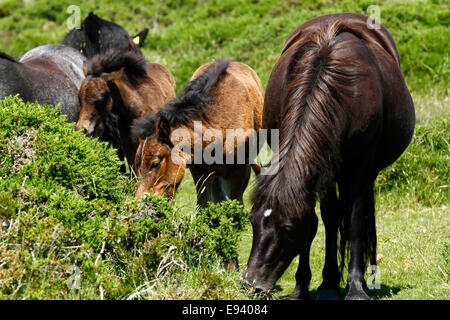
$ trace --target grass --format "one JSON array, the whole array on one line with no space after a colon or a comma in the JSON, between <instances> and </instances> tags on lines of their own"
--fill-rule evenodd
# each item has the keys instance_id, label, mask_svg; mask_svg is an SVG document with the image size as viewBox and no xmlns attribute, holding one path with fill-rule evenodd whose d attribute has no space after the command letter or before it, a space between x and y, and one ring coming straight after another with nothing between
<instances>
[{"instance_id":1,"label":"grass","mask_svg":"<svg viewBox=\"0 0 450 320\"><path fill-rule=\"evenodd\" d=\"M415 102L417 121L416 136L412 144L395 165L384 170L377 181L377 230L379 243L381 288L370 292L372 297L383 299L449 299L450 218L449 181L449 134L450 130L449 85L449 68L450 8L445 0L410 1L332 0L281 1L195 0L152 1L144 4L134 0L123 1L104 0L84 3L81 7L82 18L92 10L102 17L116 22L133 34L147 27L151 29L143 50L148 60L165 65L173 72L179 91L198 66L221 57L230 57L248 64L256 71L265 85L286 38L300 24L317 15L339 12L367 13L369 5L379 5L381 23L391 32L397 44L402 62L402 70ZM59 43L68 31L66 8L73 3L69 0L53 1L36 0L23 2L11 0L0 1L0 49L17 57L40 44ZM187 273L176 273L160 281L154 281L138 275L122 275L135 282L133 291L119 297L162 299L250 299L255 298L239 288L239 272L227 270L217 265L212 265ZM318 233L313 243L311 258L313 276L310 289L313 295L320 283L324 257L324 227L320 222ZM186 215L195 210L195 189L191 177L188 173L180 187L174 204ZM295 260L278 283L278 291L271 297L278 299L290 294L295 285L294 276L297 264ZM249 225L240 243L240 264L244 266L251 250L251 229ZM246 208L251 208L249 200L254 176L245 195ZM89 297L100 297L96 286Z\"/></svg>"},{"instance_id":2,"label":"grass","mask_svg":"<svg viewBox=\"0 0 450 320\"><path fill-rule=\"evenodd\" d=\"M378 265L381 288L369 291L370 297L378 299L448 299L450 287L449 281L450 203L449 185L450 117L440 117L432 110L428 110L434 115L429 119L424 119L418 124L414 138L408 149L394 165L387 168L379 175L376 186L376 211L379 261ZM313 298L321 281L321 273L324 262L325 232L323 224L320 219L318 231L312 245L311 254L311 266L313 274L310 288ZM295 274L298 263L298 256L277 283L277 291L271 298L278 299L288 296L295 287ZM195 196L192 178L188 175L183 181L175 201L179 207L192 210ZM243 269L250 254L252 237L251 228L249 225L242 239L240 247L240 264ZM245 194L245 201L247 208L251 208L250 197L254 175ZM318 216L320 211L316 208Z\"/></svg>"},{"instance_id":3,"label":"grass","mask_svg":"<svg viewBox=\"0 0 450 320\"><path fill-rule=\"evenodd\" d=\"M174 74L178 87L183 86L198 66L215 59L229 56L254 68L265 84L287 36L303 22L318 15L340 12L354 12L367 14L369 5L379 5L381 23L391 32L398 46L404 75L410 88L423 94L433 87L441 94L447 92L449 85L449 45L450 31L448 27L450 20L450 10L447 1L377 1L361 0L355 1L309 0L300 2L291 0L279 1L266 0L258 1L223 0L185 0L153 1L148 3L132 0L118 2L111 0L83 3L80 9L83 18L92 10L102 17L117 22L133 35L147 26L150 30L144 49L148 60L161 63L169 68ZM0 2L0 49L18 57L36 46L48 43L59 43L68 31L67 20L72 14L65 11L73 2L69 0L55 1L34 0L25 2L7 0Z\"/></svg>"}]
</instances>

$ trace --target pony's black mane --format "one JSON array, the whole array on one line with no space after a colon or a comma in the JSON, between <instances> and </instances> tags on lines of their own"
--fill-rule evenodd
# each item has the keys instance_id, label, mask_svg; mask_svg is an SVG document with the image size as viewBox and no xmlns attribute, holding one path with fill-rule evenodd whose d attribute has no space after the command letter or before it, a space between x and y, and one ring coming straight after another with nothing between
<instances>
[{"instance_id":1,"label":"pony's black mane","mask_svg":"<svg viewBox=\"0 0 450 320\"><path fill-rule=\"evenodd\" d=\"M146 65L147 65L145 58L142 54L130 51L125 51L118 49L110 49L104 54L100 54L95 56L87 62L88 75L98 76L102 73L110 73L119 70L124 67L124 71L131 83L136 84L142 79L147 77Z\"/></svg>"},{"instance_id":2,"label":"pony's black mane","mask_svg":"<svg viewBox=\"0 0 450 320\"><path fill-rule=\"evenodd\" d=\"M194 120L207 120L208 107L208 103L211 99L211 94L221 76L225 73L230 63L230 60L222 60L209 66L207 70L201 75L192 81L188 85L179 96L162 107L160 111L156 114L144 117L136 121L133 127L133 134L137 137L146 137L150 136L154 133L157 120L163 119L171 128L180 125L187 125Z\"/></svg>"},{"instance_id":3,"label":"pony's black mane","mask_svg":"<svg viewBox=\"0 0 450 320\"><path fill-rule=\"evenodd\" d=\"M356 62L344 57L333 61L330 55L344 45L337 42L336 37L346 26L339 20L332 25L317 31L310 37L300 43L289 65L285 88L285 107L281 116L279 152L271 161L278 164L278 171L272 175L262 175L258 177L258 182L252 197L253 207L265 209L272 208L288 217L300 217L304 211L313 208L316 192L323 192L334 180L334 175L340 160L339 141L345 122L338 94L353 94L348 90L360 79L357 71ZM280 185L286 186L280 189Z\"/></svg>"},{"instance_id":4,"label":"pony's black mane","mask_svg":"<svg viewBox=\"0 0 450 320\"><path fill-rule=\"evenodd\" d=\"M1 59L5 59L10 61L13 62L18 63L18 61L16 59L9 55L5 53L0 51L0 57Z\"/></svg>"}]
</instances>

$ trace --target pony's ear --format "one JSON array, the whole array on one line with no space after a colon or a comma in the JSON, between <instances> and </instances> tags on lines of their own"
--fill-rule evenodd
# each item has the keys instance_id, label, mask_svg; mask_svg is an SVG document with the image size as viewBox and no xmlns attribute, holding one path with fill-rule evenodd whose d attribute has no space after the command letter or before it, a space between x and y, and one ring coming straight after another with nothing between
<instances>
[{"instance_id":1,"label":"pony's ear","mask_svg":"<svg viewBox=\"0 0 450 320\"><path fill-rule=\"evenodd\" d=\"M150 29L146 28L140 32L136 35L132 37L133 41L138 47L142 47L145 39L146 39L149 30Z\"/></svg>"},{"instance_id":2,"label":"pony's ear","mask_svg":"<svg viewBox=\"0 0 450 320\"><path fill-rule=\"evenodd\" d=\"M120 79L122 77L124 70L125 67L122 67L120 70L109 73L102 75L103 78L107 81L116 81Z\"/></svg>"},{"instance_id":3,"label":"pony's ear","mask_svg":"<svg viewBox=\"0 0 450 320\"><path fill-rule=\"evenodd\" d=\"M85 77L87 77L88 73L88 69L87 66L86 61L83 61L82 70Z\"/></svg>"},{"instance_id":4,"label":"pony's ear","mask_svg":"<svg viewBox=\"0 0 450 320\"><path fill-rule=\"evenodd\" d=\"M148 116L141 117L134 120L132 125L131 128L131 132L132 138L136 140L143 139L144 139L151 135L155 133L155 129L156 124L154 115L146 115Z\"/></svg>"},{"instance_id":5,"label":"pony's ear","mask_svg":"<svg viewBox=\"0 0 450 320\"><path fill-rule=\"evenodd\" d=\"M170 139L171 129L169 121L164 117L160 117L158 124L157 136L160 141L166 144L170 147L174 147Z\"/></svg>"}]
</instances>

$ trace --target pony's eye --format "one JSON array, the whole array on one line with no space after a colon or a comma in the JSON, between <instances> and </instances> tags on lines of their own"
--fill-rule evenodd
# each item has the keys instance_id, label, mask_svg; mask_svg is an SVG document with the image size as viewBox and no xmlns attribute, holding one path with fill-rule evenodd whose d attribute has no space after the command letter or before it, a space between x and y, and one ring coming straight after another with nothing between
<instances>
[{"instance_id":1,"label":"pony's eye","mask_svg":"<svg viewBox=\"0 0 450 320\"><path fill-rule=\"evenodd\" d=\"M151 165L151 169L158 169L160 166L160 162L153 162Z\"/></svg>"}]
</instances>

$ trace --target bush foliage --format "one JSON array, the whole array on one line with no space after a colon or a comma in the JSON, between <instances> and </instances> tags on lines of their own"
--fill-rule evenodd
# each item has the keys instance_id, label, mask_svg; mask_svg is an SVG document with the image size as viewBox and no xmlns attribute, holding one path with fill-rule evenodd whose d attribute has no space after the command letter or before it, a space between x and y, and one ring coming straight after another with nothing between
<instances>
[{"instance_id":1,"label":"bush foliage","mask_svg":"<svg viewBox=\"0 0 450 320\"><path fill-rule=\"evenodd\" d=\"M161 197L150 196L141 201L135 201L129 185L135 183L119 173L120 162L115 152L105 144L74 130L74 124L66 123L65 118L50 106L41 106L35 103L24 103L17 97L9 97L0 103L0 298L124 298L144 282L163 276L175 268L184 272L200 267L205 268L212 261L219 260L224 266L237 258L237 243L246 218L245 212L240 204L230 201L215 205L190 215L181 214L174 204ZM199 259L200 255L209 259Z\"/></svg>"},{"instance_id":2,"label":"bush foliage","mask_svg":"<svg viewBox=\"0 0 450 320\"><path fill-rule=\"evenodd\" d=\"M411 144L399 159L391 166L382 171L377 179L377 184L380 194L387 197L391 196L395 193L412 204L420 204L428 207L446 205L450 204L450 194L449 190L450 172L449 168L450 158L450 118L446 117L436 119L427 125L417 125ZM403 201L396 204L400 206L405 206Z\"/></svg>"}]
</instances>

